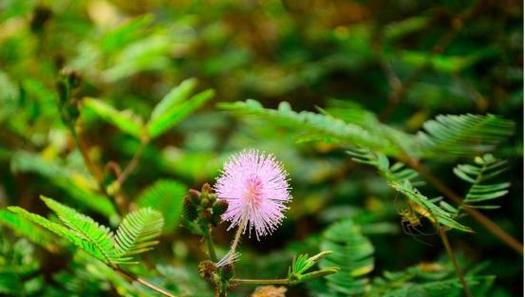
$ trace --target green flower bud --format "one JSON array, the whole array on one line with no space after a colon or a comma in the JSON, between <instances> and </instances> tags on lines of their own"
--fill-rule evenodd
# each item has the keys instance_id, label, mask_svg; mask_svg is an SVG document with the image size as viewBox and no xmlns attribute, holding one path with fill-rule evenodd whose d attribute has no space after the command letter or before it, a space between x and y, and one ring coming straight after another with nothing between
<instances>
[{"instance_id":1,"label":"green flower bud","mask_svg":"<svg viewBox=\"0 0 525 297\"><path fill-rule=\"evenodd\" d=\"M226 211L228 207L228 202L225 200L217 200L213 205L212 210L213 208L213 214L215 215L219 215L219 216L226 212Z\"/></svg>"}]
</instances>

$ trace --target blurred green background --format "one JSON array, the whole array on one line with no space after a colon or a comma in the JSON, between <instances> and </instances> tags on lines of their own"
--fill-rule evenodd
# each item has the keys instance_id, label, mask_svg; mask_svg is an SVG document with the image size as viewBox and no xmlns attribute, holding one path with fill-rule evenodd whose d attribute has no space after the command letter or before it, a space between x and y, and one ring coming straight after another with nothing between
<instances>
[{"instance_id":1,"label":"blurred green background","mask_svg":"<svg viewBox=\"0 0 525 297\"><path fill-rule=\"evenodd\" d=\"M285 273L290 257L303 250L315 252L318 236L330 223L349 217L363 225L376 250L376 275L385 270L398 270L423 262L433 262L445 254L436 236L417 236L401 232L394 195L373 169L352 162L340 147L327 143L298 143L283 127L249 117L237 117L216 107L217 103L255 98L268 108L287 100L294 109L313 111L345 101L357 103L376 113L383 122L409 132L419 131L423 122L439 114L492 113L517 122L515 137L497 149L497 156L510 159L512 190L501 202L502 208L487 214L502 227L522 241L523 227L523 1L348 1L342 0L268 1L66 0L0 0L0 190L0 206L19 205L34 212L47 212L38 197L41 193L76 207L108 224L112 221L71 196L72 187L91 188L80 156L60 116L56 86L61 69L75 70L81 81L73 96L98 98L120 110L131 110L145 120L157 102L172 88L189 77L198 79L198 90L215 89L214 99L147 147L142 161L125 186L128 193L138 193L159 178L174 178L195 189L206 182L213 183L223 162L230 154L245 148L256 148L274 153L290 173L294 199L285 222L272 236L261 241L245 238L243 260L239 263L238 272L259 277ZM67 256L58 256L19 239L8 228L0 227L0 271L14 261L38 277L33 286L34 292L55 286L60 297L61 280L87 287L88 279L98 284L87 294L117 294L99 283L76 270ZM484 230L476 227L477 234L451 233L451 239L460 256L474 263L487 262L491 274L496 275L494 296L520 296L523 291L523 259ZM162 243L147 261L165 264L163 273L184 292L207 286L197 277L196 264L203 256L199 240L180 228L162 238ZM111 161L126 164L139 144L136 139L119 131L87 110L81 113L82 135L94 160L101 165ZM432 160L427 166L457 192L464 192L466 186L453 176L451 168L456 164L445 160ZM221 246L226 247L230 237L223 225L215 233ZM288 296L308 296L306 286L289 289ZM249 291L240 288L238 296L247 296ZM66 183L59 175L71 178ZM471 227L477 224L467 219Z\"/></svg>"}]
</instances>

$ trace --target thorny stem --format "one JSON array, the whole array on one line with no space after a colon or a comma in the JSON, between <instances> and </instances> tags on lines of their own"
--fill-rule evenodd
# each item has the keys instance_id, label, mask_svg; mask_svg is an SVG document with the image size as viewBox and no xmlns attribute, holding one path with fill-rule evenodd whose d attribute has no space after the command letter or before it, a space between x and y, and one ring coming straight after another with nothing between
<instances>
[{"instance_id":1,"label":"thorny stem","mask_svg":"<svg viewBox=\"0 0 525 297\"><path fill-rule=\"evenodd\" d=\"M165 289L157 286L141 278L123 270L118 267L110 267L114 270L130 281L135 281L165 296L172 297L176 297L178 296L174 295Z\"/></svg>"},{"instance_id":2,"label":"thorny stem","mask_svg":"<svg viewBox=\"0 0 525 297\"><path fill-rule=\"evenodd\" d=\"M436 224L436 228L439 235L443 243L452 262L456 271L458 277L461 283L465 293L466 297L471 297L473 296L467 283L465 280L464 275L456 259L446 233L442 227Z\"/></svg>"},{"instance_id":3,"label":"thorny stem","mask_svg":"<svg viewBox=\"0 0 525 297\"><path fill-rule=\"evenodd\" d=\"M464 211L485 228L501 240L508 246L523 256L523 244L516 239L483 214L475 209L468 207L463 207ZM415 170L435 187L436 189L458 205L461 205L463 200L461 196L456 193L442 182L441 180L436 177L420 163L410 158L401 158L399 159Z\"/></svg>"}]
</instances>

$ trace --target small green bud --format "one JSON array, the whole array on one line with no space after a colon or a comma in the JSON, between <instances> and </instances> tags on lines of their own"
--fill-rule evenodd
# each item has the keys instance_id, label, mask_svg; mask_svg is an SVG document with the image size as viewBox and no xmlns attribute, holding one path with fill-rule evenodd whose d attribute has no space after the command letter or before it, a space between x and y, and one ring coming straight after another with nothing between
<instances>
[{"instance_id":1,"label":"small green bud","mask_svg":"<svg viewBox=\"0 0 525 297\"><path fill-rule=\"evenodd\" d=\"M200 205L201 195L202 194L198 191L193 189L190 189L188 192L188 194L189 198L194 205Z\"/></svg>"},{"instance_id":2,"label":"small green bud","mask_svg":"<svg viewBox=\"0 0 525 297\"><path fill-rule=\"evenodd\" d=\"M226 212L226 211L228 207L228 202L225 200L220 199L222 200L217 200L213 205L212 210L213 208L213 214L215 215L219 215L219 216Z\"/></svg>"},{"instance_id":3,"label":"small green bud","mask_svg":"<svg viewBox=\"0 0 525 297\"><path fill-rule=\"evenodd\" d=\"M204 194L210 194L208 193L212 192L211 186L207 183L206 183L202 186L201 191Z\"/></svg>"}]
</instances>

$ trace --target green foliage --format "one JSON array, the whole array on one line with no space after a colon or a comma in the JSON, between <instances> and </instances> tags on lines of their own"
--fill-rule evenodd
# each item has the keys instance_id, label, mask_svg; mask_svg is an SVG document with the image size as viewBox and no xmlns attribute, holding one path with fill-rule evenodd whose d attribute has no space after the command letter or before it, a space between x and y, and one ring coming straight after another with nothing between
<instances>
[{"instance_id":1,"label":"green foliage","mask_svg":"<svg viewBox=\"0 0 525 297\"><path fill-rule=\"evenodd\" d=\"M277 109L267 109L254 99L243 102L227 103L219 104L224 109L248 115L255 115L272 123L291 127L300 132L300 141L320 141L335 142L347 148L355 148L360 147L392 156L403 156L408 154L420 157L443 156L467 156L482 152L490 151L514 133L514 122L491 115L438 115L435 120L429 120L423 124L424 130L414 136L383 124L370 112L355 104L335 101L334 106L322 114L304 111L299 113L292 110L287 102L282 102Z\"/></svg>"},{"instance_id":2,"label":"green foliage","mask_svg":"<svg viewBox=\"0 0 525 297\"><path fill-rule=\"evenodd\" d=\"M425 131L419 133L417 139L422 151L422 155L444 156L442 155L463 156L471 156L483 152L489 151L513 134L515 124L511 121L503 119L493 115L478 115L466 114L464 115L443 115L437 116L435 120L428 121L423 124Z\"/></svg>"},{"instance_id":3,"label":"green foliage","mask_svg":"<svg viewBox=\"0 0 525 297\"><path fill-rule=\"evenodd\" d=\"M320 262L320 268L337 267L341 269L336 273L326 277L328 288L333 296L352 296L362 294L370 289L366 275L370 273L374 268L374 257L373 259L374 248L369 240L361 234L359 227L349 220L348 220L331 225L323 234L321 244L321 249L333 251Z\"/></svg>"},{"instance_id":4,"label":"green foliage","mask_svg":"<svg viewBox=\"0 0 525 297\"><path fill-rule=\"evenodd\" d=\"M21 235L28 239L32 242L45 247L49 249L53 249L53 243L51 234L44 229L37 226L30 221L9 211L5 209L0 209L0 224L1 224L15 231L17 235Z\"/></svg>"},{"instance_id":5,"label":"green foliage","mask_svg":"<svg viewBox=\"0 0 525 297\"><path fill-rule=\"evenodd\" d=\"M173 231L177 226L182 212L184 195L187 193L187 187L183 184L173 180L158 180L152 185L145 189L137 198L137 204L142 208L150 207L162 213L165 220L164 228L168 232Z\"/></svg>"},{"instance_id":6,"label":"green foliage","mask_svg":"<svg viewBox=\"0 0 525 297\"><path fill-rule=\"evenodd\" d=\"M352 156L355 161L371 165L377 168L380 174L384 176L389 186L393 189L401 194L417 206L421 208L420 213L432 222L441 224L450 228L466 232L470 232L472 229L457 222L455 215L458 210L440 199L431 199L422 194L419 190L414 187L414 182L418 184L418 175L414 170L407 168L400 163L396 163L391 166L389 160L385 155L378 153L374 153L364 149L356 149L347 152Z\"/></svg>"},{"instance_id":7,"label":"green foliage","mask_svg":"<svg viewBox=\"0 0 525 297\"><path fill-rule=\"evenodd\" d=\"M292 282L300 282L310 280L323 275L329 275L337 272L340 269L337 267L324 267L320 270L309 272L307 271L309 270L322 259L331 254L331 251L323 251L311 257L308 256L308 254L301 254L293 258L292 264L289 268L288 273L288 279Z\"/></svg>"},{"instance_id":8,"label":"green foliage","mask_svg":"<svg viewBox=\"0 0 525 297\"><path fill-rule=\"evenodd\" d=\"M204 91L190 97L195 88L197 83L195 79L187 79L179 85L175 87L156 105L151 114L147 127L150 137L154 138L160 135L181 121L212 98L215 93L211 90Z\"/></svg>"},{"instance_id":9,"label":"green foliage","mask_svg":"<svg viewBox=\"0 0 525 297\"><path fill-rule=\"evenodd\" d=\"M19 151L12 156L11 163L11 170L23 172L35 172L47 178L47 180L54 184L66 192L72 198L82 205L107 217L117 216L115 208L108 198L95 192L96 188L92 177L88 176L81 170L77 170L65 166L53 160L47 160L39 155L23 151Z\"/></svg>"},{"instance_id":10,"label":"green foliage","mask_svg":"<svg viewBox=\"0 0 525 297\"><path fill-rule=\"evenodd\" d=\"M35 248L25 239L10 240L3 237L0 241L0 266L0 295L5 296L38 296L44 284L44 279L38 272L41 266L38 260Z\"/></svg>"},{"instance_id":11,"label":"green foliage","mask_svg":"<svg viewBox=\"0 0 525 297\"><path fill-rule=\"evenodd\" d=\"M424 296L455 296L459 297L464 295L460 282L455 275L452 267L442 262L434 263L423 263L410 267L403 271L395 272L385 272L382 277L374 277L372 289L369 295L371 297L378 297L382 296L395 297ZM488 287L492 285L494 278L490 276L483 276L477 275L477 269L472 269L466 276L466 281L475 294L475 296L486 296Z\"/></svg>"},{"instance_id":12,"label":"green foliage","mask_svg":"<svg viewBox=\"0 0 525 297\"><path fill-rule=\"evenodd\" d=\"M438 199L430 199L423 195L415 188L412 185L409 181L405 180L404 182L391 181L389 184L394 189L405 196L406 198L420 206L424 209L424 212L428 212L427 218L434 222L441 224L447 227L461 231L472 232L471 228L458 223L455 219L455 213L458 211L453 207ZM440 201L440 205L435 203Z\"/></svg>"},{"instance_id":13,"label":"green foliage","mask_svg":"<svg viewBox=\"0 0 525 297\"><path fill-rule=\"evenodd\" d=\"M161 135L177 124L212 98L215 93L211 90L207 90L190 96L196 86L196 79L188 79L172 89L155 107L147 124L144 124L142 119L129 110L123 111L118 111L103 101L90 98L84 98L84 104L87 109L91 110L106 121L116 126L121 130L139 139L148 138L155 138Z\"/></svg>"},{"instance_id":14,"label":"green foliage","mask_svg":"<svg viewBox=\"0 0 525 297\"><path fill-rule=\"evenodd\" d=\"M212 279L200 276L197 266L210 255L203 234L210 234L217 257L225 254L234 233L220 217L226 206L211 192L186 204L186 217L192 220L197 236L179 229L184 194L207 183L212 185L229 155L250 147L274 154L289 173L293 199L279 228L259 241L242 234L239 247L242 258L223 274L208 261L213 276L238 279L283 277L277 283L298 286L287 290L286 296L349 296L344 291L362 291L354 296L464 296L450 261L436 259L447 254L431 228L438 224L449 233L450 245L475 296L523 296L521 255L506 249L506 244L519 250L523 225L521 185L523 153L523 27L523 1L385 1L301 1L33 0L1 0L0 5L0 211L0 296L30 297L82 296L87 297L149 297L157 293L121 274L128 273L179 296L214 296ZM328 254L319 262L320 243L331 241L340 251L364 235L373 242L375 270L360 276L351 277L354 251ZM37 198L40 194L59 199L71 208L53 207L75 221L65 222ZM327 240L322 233L342 221L348 228L337 241ZM239 285L228 289L228 296L253 296L254 285ZM484 258L497 283L470 268ZM329 276L336 264L327 264L327 258L344 260L338 273ZM133 253L151 248L158 239L158 246L145 257ZM158 238L160 214L164 217L164 234ZM351 149L353 158L370 166L355 163L344 153ZM453 206L446 203L462 196L466 199ZM502 239L514 237L519 243L513 245ZM497 212L484 211L501 206Z\"/></svg>"},{"instance_id":15,"label":"green foliage","mask_svg":"<svg viewBox=\"0 0 525 297\"><path fill-rule=\"evenodd\" d=\"M494 183L489 181L500 176L500 174L507 170L507 161L499 160L490 154L486 154L482 156L474 158L474 164L459 164L454 169L454 173L460 178L471 185L462 203L462 207L489 209L499 208L499 205L489 204L485 203L493 203L493 200L501 197L507 194L511 183L507 182Z\"/></svg>"},{"instance_id":16,"label":"green foliage","mask_svg":"<svg viewBox=\"0 0 525 297\"><path fill-rule=\"evenodd\" d=\"M93 256L107 264L117 264L129 262L132 258L130 256L147 251L156 243L155 239L160 233L162 229L163 221L161 214L156 211L147 208L130 213L123 221L119 228L115 237L113 233L109 228L99 224L91 218L80 213L71 208L57 202L53 199L42 197L42 199L45 203L59 218L62 224L56 223L36 214L31 213L19 207L8 207L9 210L39 225L68 240Z\"/></svg>"},{"instance_id":17,"label":"green foliage","mask_svg":"<svg viewBox=\"0 0 525 297\"><path fill-rule=\"evenodd\" d=\"M153 246L159 242L156 239L161 233L164 222L161 213L150 208L142 208L127 215L122 222L116 232L115 238L115 242L120 263L126 262L131 259L132 256L151 250Z\"/></svg>"},{"instance_id":18,"label":"green foliage","mask_svg":"<svg viewBox=\"0 0 525 297\"><path fill-rule=\"evenodd\" d=\"M331 116L304 111L298 113L293 111L287 102L282 102L277 109L266 109L258 102L254 100L248 100L244 102L224 103L218 105L222 108L234 112L258 116L263 118L271 122L291 127L297 129L302 133L299 139L303 141L321 140L331 142L336 142L352 146L360 146L390 153L397 153L397 148L395 144L380 135L376 135L355 123L346 123L340 119L335 118Z\"/></svg>"},{"instance_id":19,"label":"green foliage","mask_svg":"<svg viewBox=\"0 0 525 297\"><path fill-rule=\"evenodd\" d=\"M144 125L142 120L130 110L123 111L119 111L115 109L110 105L103 101L91 98L85 98L83 102L86 109L90 110L106 121L114 125L124 132L129 134L139 139L144 138Z\"/></svg>"}]
</instances>

